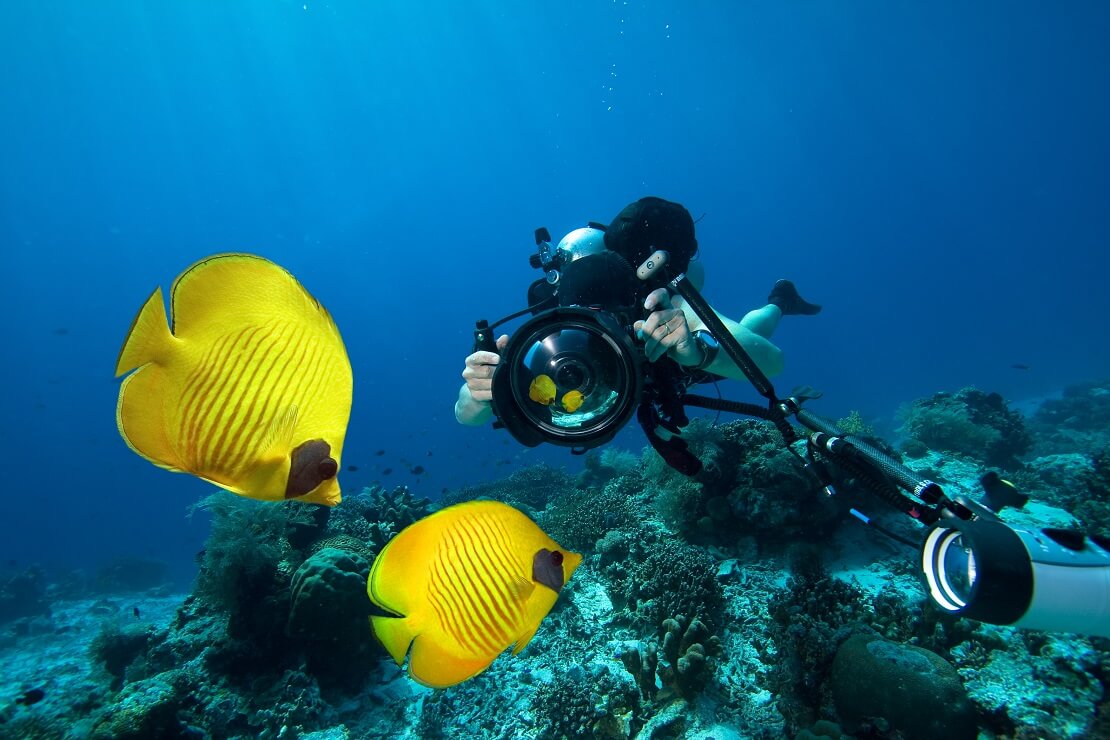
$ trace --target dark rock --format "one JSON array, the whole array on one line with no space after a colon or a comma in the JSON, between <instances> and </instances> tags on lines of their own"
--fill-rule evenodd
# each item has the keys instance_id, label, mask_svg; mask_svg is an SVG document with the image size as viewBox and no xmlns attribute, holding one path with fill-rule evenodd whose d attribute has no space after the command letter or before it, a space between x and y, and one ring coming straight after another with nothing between
<instances>
[{"instance_id":1,"label":"dark rock","mask_svg":"<svg viewBox=\"0 0 1110 740\"><path fill-rule=\"evenodd\" d=\"M841 645L833 662L831 679L834 701L844 724L850 731L870 717L882 717L908 740L930 740L941 737L951 740L977 737L976 719L972 705L955 669L940 656L919 647L899 644L868 635L854 635Z\"/></svg>"}]
</instances>

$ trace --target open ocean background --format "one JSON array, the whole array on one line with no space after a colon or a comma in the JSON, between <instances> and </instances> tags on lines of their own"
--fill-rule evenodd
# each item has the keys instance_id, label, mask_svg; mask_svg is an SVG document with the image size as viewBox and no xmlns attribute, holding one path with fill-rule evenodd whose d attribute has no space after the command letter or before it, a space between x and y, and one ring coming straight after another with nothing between
<instances>
[{"instance_id":1,"label":"open ocean background","mask_svg":"<svg viewBox=\"0 0 1110 740\"><path fill-rule=\"evenodd\" d=\"M208 530L205 518L184 515L211 487L189 476L167 474L129 452L114 427L114 361L132 318L149 293L201 257L224 251L252 251L285 265L334 314L355 370L355 403L345 449L342 487L406 483L421 496L500 477L539 460L576 469L580 461L557 448L523 450L505 432L459 427L451 413L476 318L494 319L523 307L534 227L546 225L556 237L590 220L607 222L627 203L649 193L684 203L697 219L707 298L734 318L763 302L774 279L788 277L826 310L816 318L786 318L775 338L788 355L779 390L808 382L826 393L811 409L835 419L853 409L891 435L899 403L970 384L1017 401L1051 395L1068 383L1110 375L1106 322L1110 309L1110 5L1103 2L1034 3L470 2L159 2L61 0L0 5L0 245L3 251L3 515L0 519L0 567L94 568L117 554L167 559L184 587ZM733 382L721 388L732 399L754 400L752 389ZM617 443L639 450L640 430L629 428Z\"/></svg>"}]
</instances>

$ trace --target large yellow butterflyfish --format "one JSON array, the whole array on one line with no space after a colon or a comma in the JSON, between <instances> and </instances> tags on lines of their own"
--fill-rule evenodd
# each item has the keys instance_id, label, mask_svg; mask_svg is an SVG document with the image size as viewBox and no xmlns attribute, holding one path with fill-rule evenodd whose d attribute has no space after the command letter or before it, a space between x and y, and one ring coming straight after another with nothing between
<instances>
[{"instance_id":1,"label":"large yellow butterflyfish","mask_svg":"<svg viewBox=\"0 0 1110 740\"><path fill-rule=\"evenodd\" d=\"M445 508L407 527L387 544L374 561L368 580L368 593L373 603L399 617L371 616L374 631L399 666L409 654L409 676L428 686L441 689L464 681L483 671L511 644L515 655L525 647L555 603L562 588L581 562L582 555L564 550L525 515L509 505L494 501L473 501Z\"/></svg>"},{"instance_id":2,"label":"large yellow butterflyfish","mask_svg":"<svg viewBox=\"0 0 1110 740\"><path fill-rule=\"evenodd\" d=\"M340 334L331 316L288 271L262 257L246 254L221 254L199 261L180 274L171 287L169 324L160 286L147 300L132 324L116 365L117 377L135 369L121 384L117 408L117 425L124 440L136 453L162 468L192 474L243 496L272 501L291 499L334 506L341 497L337 476L352 400L352 370Z\"/></svg>"}]
</instances>

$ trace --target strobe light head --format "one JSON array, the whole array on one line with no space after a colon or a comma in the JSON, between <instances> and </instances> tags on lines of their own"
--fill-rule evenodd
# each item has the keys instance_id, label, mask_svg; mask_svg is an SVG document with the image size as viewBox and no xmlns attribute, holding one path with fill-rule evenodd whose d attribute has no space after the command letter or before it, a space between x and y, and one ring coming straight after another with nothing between
<instances>
[{"instance_id":1,"label":"strobe light head","mask_svg":"<svg viewBox=\"0 0 1110 740\"><path fill-rule=\"evenodd\" d=\"M996 518L983 516L964 521L942 520L927 533L921 552L921 566L931 598L938 607L953 614L994 624L1104 636L1110 636L1110 542L1099 538L1090 538L1075 530L1049 529L1030 530L1010 527Z\"/></svg>"}]
</instances>

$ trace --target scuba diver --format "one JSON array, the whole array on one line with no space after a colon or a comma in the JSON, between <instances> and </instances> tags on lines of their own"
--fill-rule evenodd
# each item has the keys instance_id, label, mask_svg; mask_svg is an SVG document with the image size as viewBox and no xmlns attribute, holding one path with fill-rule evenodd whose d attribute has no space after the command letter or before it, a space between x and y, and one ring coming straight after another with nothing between
<instances>
[{"instance_id":1,"label":"scuba diver","mask_svg":"<svg viewBox=\"0 0 1110 740\"><path fill-rule=\"evenodd\" d=\"M626 207L608 227L596 223L571 232L555 247L546 228L537 229L531 264L545 275L530 286L526 308L495 321L476 320L473 352L467 359L455 414L460 423L476 425L490 420L529 448L546 443L567 447L576 455L607 443L634 417L665 464L687 476L698 476L703 464L680 433L689 422L687 407L741 414L772 423L787 450L827 496L837 496L840 479L848 475L859 488L927 529L915 559L933 603L944 612L994 624L1110 636L1110 539L1076 530L1009 525L999 513L1006 507L1021 509L1029 497L991 471L981 477L982 496L948 495L942 486L902 464L900 458L805 408L822 394L805 385L781 397L767 377L782 371L782 352L769 340L782 315L814 315L821 308L802 299L790 281L777 281L766 304L735 323L719 315L700 293L703 272L693 259L697 252L693 220L683 206L657 198L644 198ZM690 388L722 378L746 379L763 400L752 403L696 394ZM869 527L913 549L914 542L885 529L853 505L851 514ZM497 327L532 313L510 336L495 338Z\"/></svg>"},{"instance_id":2,"label":"scuba diver","mask_svg":"<svg viewBox=\"0 0 1110 740\"><path fill-rule=\"evenodd\" d=\"M607 227L596 223L569 232L556 246L551 259L562 267L560 271L548 270L546 277L533 283L528 294L529 310L534 314L556 305L594 305L607 308L614 303L641 304L647 317L634 319L633 327L641 340L647 361L654 363L665 357L707 379L717 377L744 380L745 375L727 353L719 352L719 342L680 296L673 296L664 288L656 288L642 297L641 282L628 280L632 265L638 265L658 249L668 249L674 270L685 273L699 291L705 279L703 266L694 260L698 250L693 219L685 207L650 195L627 205ZM770 339L783 316L817 314L822 306L804 301L790 280L777 280L764 306L750 311L738 322L716 314L767 377L778 375L784 366L783 352ZM492 420L492 377L510 337L503 335L496 340L496 351L478 349L466 357L462 384L455 406L455 418L464 425L482 425ZM579 262L582 258L600 256L606 259Z\"/></svg>"}]
</instances>

